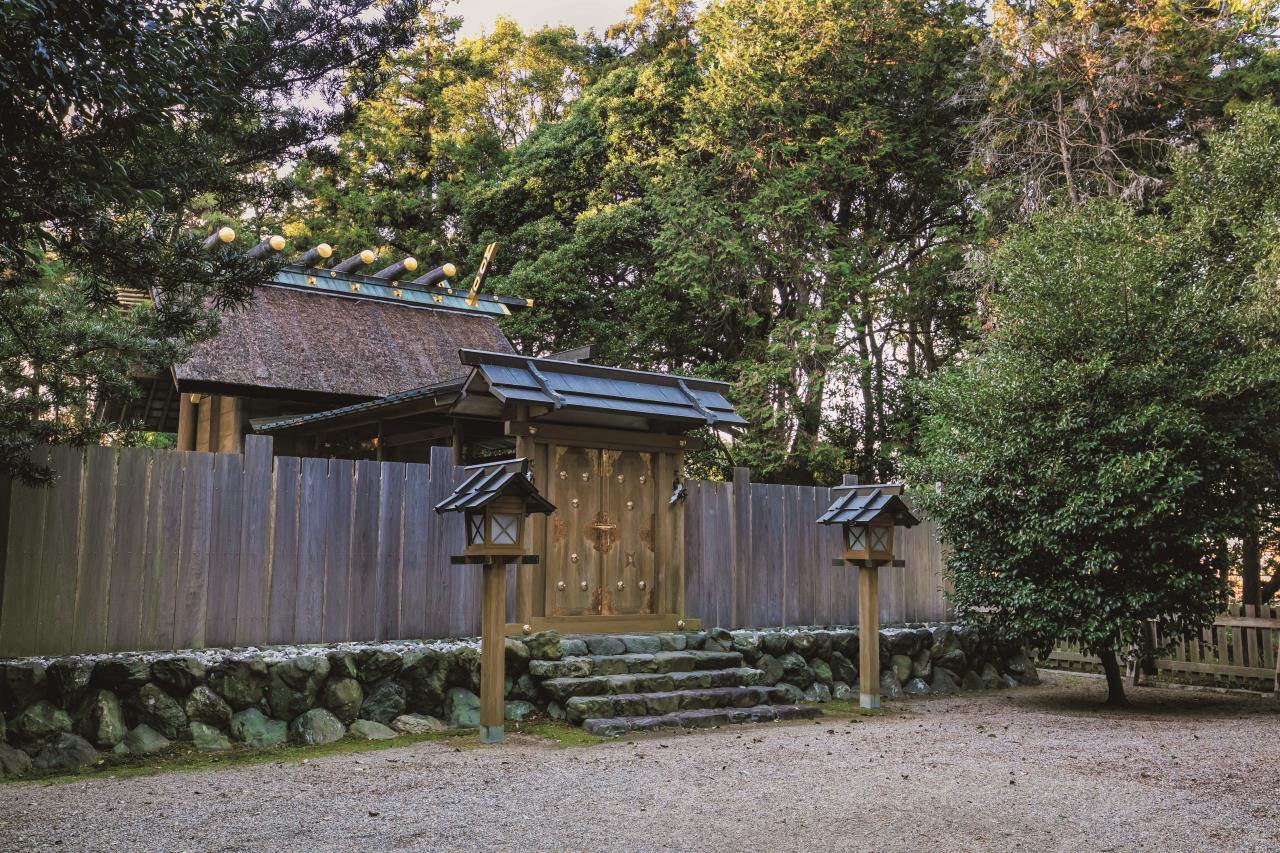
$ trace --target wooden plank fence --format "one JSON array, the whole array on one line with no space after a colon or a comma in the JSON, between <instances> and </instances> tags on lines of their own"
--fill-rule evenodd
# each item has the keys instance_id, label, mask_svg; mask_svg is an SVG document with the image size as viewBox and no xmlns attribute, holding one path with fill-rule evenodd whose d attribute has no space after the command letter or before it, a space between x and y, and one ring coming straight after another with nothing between
<instances>
[{"instance_id":1,"label":"wooden plank fence","mask_svg":"<svg viewBox=\"0 0 1280 853\"><path fill-rule=\"evenodd\" d=\"M242 454L107 448L52 448L49 458L60 479L49 489L2 483L9 508L0 572L0 656L462 636L479 631L480 573L451 566L448 559L464 547L460 515L439 516L432 510L461 480L450 448L434 448L429 464L272 457L270 438L250 436ZM710 625L848 624L856 621L856 579L851 571L830 565L840 548L839 532L814 523L831 498L827 488L752 484L745 469L730 483L690 481L686 512L686 611ZM899 551L909 566L883 571L881 622L940 619L947 613L940 585L941 559L932 524L910 529Z\"/></svg>"},{"instance_id":2,"label":"wooden plank fence","mask_svg":"<svg viewBox=\"0 0 1280 853\"><path fill-rule=\"evenodd\" d=\"M831 503L830 489L752 483L746 469L736 469L733 482L690 481L686 512L686 611L702 618L705 624L734 628L784 625L857 624L857 570L831 564L843 553L840 528L818 526L815 519ZM950 616L942 578L942 553L936 525L927 520L914 528L897 530L896 550L907 566L880 570L880 623L944 620Z\"/></svg>"},{"instance_id":3,"label":"wooden plank fence","mask_svg":"<svg viewBox=\"0 0 1280 853\"><path fill-rule=\"evenodd\" d=\"M1152 622L1155 647L1163 650L1154 661L1156 678L1216 686L1280 691L1280 608L1234 603L1195 639L1171 641L1161 634L1158 623ZM1053 650L1046 658L1048 666L1077 671L1102 672L1101 663L1097 658L1082 652L1079 648L1064 644Z\"/></svg>"}]
</instances>

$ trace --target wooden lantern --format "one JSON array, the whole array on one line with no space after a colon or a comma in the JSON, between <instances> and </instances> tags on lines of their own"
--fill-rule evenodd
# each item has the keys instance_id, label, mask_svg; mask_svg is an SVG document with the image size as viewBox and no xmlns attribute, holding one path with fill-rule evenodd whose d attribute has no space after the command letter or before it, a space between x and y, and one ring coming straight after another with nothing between
<instances>
[{"instance_id":1,"label":"wooden lantern","mask_svg":"<svg viewBox=\"0 0 1280 853\"><path fill-rule=\"evenodd\" d=\"M481 660L481 741L500 742L504 735L504 683L506 566L511 563L537 563L537 556L524 554L525 518L533 512L552 513L556 507L540 494L530 479L527 460L521 458L467 467L467 477L448 498L435 507L437 512L463 512L465 519L466 546L463 554L452 557L454 564L479 564L483 567Z\"/></svg>"},{"instance_id":2,"label":"wooden lantern","mask_svg":"<svg viewBox=\"0 0 1280 853\"><path fill-rule=\"evenodd\" d=\"M905 486L898 484L849 485L833 489L834 501L818 520L821 525L841 524L843 531L844 555L836 564L857 566L859 571L860 707L873 710L880 707L879 685L878 600L878 572L881 566L903 566L903 561L894 559L894 530L896 526L913 526L919 522L901 497Z\"/></svg>"}]
</instances>

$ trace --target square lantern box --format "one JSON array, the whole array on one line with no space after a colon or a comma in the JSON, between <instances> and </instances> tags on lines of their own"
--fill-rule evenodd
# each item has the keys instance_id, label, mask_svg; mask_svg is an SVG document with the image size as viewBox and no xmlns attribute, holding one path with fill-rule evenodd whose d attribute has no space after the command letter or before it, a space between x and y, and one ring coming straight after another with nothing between
<instances>
[{"instance_id":1,"label":"square lantern box","mask_svg":"<svg viewBox=\"0 0 1280 853\"><path fill-rule=\"evenodd\" d=\"M844 560L859 564L889 565L894 563L894 527L899 526L913 526L919 522L901 497L905 486L899 484L874 484L839 487L832 489L836 499L818 520L821 525L839 524L843 526L844 538Z\"/></svg>"},{"instance_id":2,"label":"square lantern box","mask_svg":"<svg viewBox=\"0 0 1280 853\"><path fill-rule=\"evenodd\" d=\"M437 505L436 512L463 512L465 519L466 544L465 555L473 557L516 557L524 554L525 522L527 515L534 512L550 513L556 508L535 489L529 476L527 459L516 459L467 467L468 478L446 500Z\"/></svg>"}]
</instances>

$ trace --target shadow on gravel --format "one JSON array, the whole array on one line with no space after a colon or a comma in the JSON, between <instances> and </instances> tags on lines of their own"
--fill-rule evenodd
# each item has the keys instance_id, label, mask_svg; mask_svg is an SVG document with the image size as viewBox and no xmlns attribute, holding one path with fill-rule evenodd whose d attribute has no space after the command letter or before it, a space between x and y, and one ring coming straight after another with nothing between
<instances>
[{"instance_id":1,"label":"shadow on gravel","mask_svg":"<svg viewBox=\"0 0 1280 853\"><path fill-rule=\"evenodd\" d=\"M1038 689L1009 696L1010 701L1025 710L1057 714L1080 715L1128 720L1224 719L1280 715L1280 702L1246 693L1222 694L1153 687L1125 688L1129 706L1113 707L1105 705L1105 686L1100 684L1082 686L1046 685Z\"/></svg>"}]
</instances>

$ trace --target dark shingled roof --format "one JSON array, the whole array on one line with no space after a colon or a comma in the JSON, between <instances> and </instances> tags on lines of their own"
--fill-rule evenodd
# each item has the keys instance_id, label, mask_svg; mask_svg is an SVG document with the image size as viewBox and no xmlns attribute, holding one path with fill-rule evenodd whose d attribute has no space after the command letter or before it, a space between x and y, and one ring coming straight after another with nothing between
<instances>
[{"instance_id":1,"label":"dark shingled roof","mask_svg":"<svg viewBox=\"0 0 1280 853\"><path fill-rule=\"evenodd\" d=\"M900 496L902 484L877 485L868 484L849 487L837 487L832 490L836 497L830 506L818 519L819 524L868 523L885 514L892 516L895 524L909 527L920 523Z\"/></svg>"},{"instance_id":2,"label":"dark shingled roof","mask_svg":"<svg viewBox=\"0 0 1280 853\"><path fill-rule=\"evenodd\" d=\"M527 458L516 459L470 466L463 470L470 475L454 491L451 495L434 508L437 513L478 509L503 496L515 496L527 499L527 506L531 512L553 513L557 508L538 492L529 477Z\"/></svg>"},{"instance_id":3,"label":"dark shingled roof","mask_svg":"<svg viewBox=\"0 0 1280 853\"><path fill-rule=\"evenodd\" d=\"M490 315L447 310L277 286L260 286L247 307L224 315L218 337L196 347L189 360L175 367L175 377L184 391L211 386L246 386L275 391L366 397L379 397L464 376L467 371L457 356L461 348L482 348L508 353L513 350Z\"/></svg>"},{"instance_id":4,"label":"dark shingled roof","mask_svg":"<svg viewBox=\"0 0 1280 853\"><path fill-rule=\"evenodd\" d=\"M746 421L737 414L723 394L729 389L726 383L662 373L629 370L499 353L468 350L461 353L463 363L474 366L488 384L488 391L504 403L511 401L549 405L554 409L574 409L700 423L712 426L745 425Z\"/></svg>"}]
</instances>

